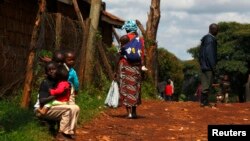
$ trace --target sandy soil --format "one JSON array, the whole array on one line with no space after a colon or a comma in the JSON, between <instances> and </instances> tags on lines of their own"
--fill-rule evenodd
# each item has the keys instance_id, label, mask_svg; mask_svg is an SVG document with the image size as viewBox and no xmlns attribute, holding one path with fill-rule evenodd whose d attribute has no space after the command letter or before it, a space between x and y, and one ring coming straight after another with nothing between
<instances>
[{"instance_id":1,"label":"sandy soil","mask_svg":"<svg viewBox=\"0 0 250 141\"><path fill-rule=\"evenodd\" d=\"M81 126L77 129L77 141L153 141L176 141L207 141L207 126L211 124L250 124L250 103L239 103L221 104L217 104L217 108L206 108L200 107L198 102L168 102L157 100L144 100L142 104L138 108L138 119L127 119L126 111L124 107L113 109L108 108L93 120Z\"/></svg>"}]
</instances>

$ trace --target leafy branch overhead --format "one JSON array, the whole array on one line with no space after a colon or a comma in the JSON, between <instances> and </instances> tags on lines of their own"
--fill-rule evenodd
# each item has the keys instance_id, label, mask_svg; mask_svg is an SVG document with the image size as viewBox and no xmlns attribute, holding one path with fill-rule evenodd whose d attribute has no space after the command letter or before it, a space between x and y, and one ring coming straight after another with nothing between
<instances>
[{"instance_id":1,"label":"leafy branch overhead","mask_svg":"<svg viewBox=\"0 0 250 141\"><path fill-rule=\"evenodd\" d=\"M250 44L248 40L249 40L250 34L250 24L242 24L234 22L221 22L220 21L219 26L220 31L217 37L218 43L218 51L217 49L218 59L217 70L221 73L232 73L237 72L242 74L246 74L249 70L250 62L250 49L249 51ZM199 45L198 46L190 49L188 51L194 58L198 59Z\"/></svg>"}]
</instances>

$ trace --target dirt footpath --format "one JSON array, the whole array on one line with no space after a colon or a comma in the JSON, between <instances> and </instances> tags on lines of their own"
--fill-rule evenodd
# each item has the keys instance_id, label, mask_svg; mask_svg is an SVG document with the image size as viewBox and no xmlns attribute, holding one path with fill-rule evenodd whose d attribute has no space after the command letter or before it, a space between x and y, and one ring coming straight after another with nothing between
<instances>
[{"instance_id":1,"label":"dirt footpath","mask_svg":"<svg viewBox=\"0 0 250 141\"><path fill-rule=\"evenodd\" d=\"M207 141L207 126L210 124L250 124L250 103L242 103L220 104L217 105L217 108L204 108L200 107L198 102L168 102L156 100L152 100L146 101L144 100L142 104L138 108L138 119L126 119L126 111L123 107L116 109L108 109L102 113L97 117L90 122L85 124L77 129L77 141L153 141L167 141L171 140L176 141Z\"/></svg>"}]
</instances>

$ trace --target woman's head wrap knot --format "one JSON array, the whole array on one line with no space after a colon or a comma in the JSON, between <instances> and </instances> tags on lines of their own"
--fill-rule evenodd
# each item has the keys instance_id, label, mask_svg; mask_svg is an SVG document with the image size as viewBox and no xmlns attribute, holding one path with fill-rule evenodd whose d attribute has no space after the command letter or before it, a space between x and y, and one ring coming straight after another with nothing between
<instances>
[{"instance_id":1,"label":"woman's head wrap knot","mask_svg":"<svg viewBox=\"0 0 250 141\"><path fill-rule=\"evenodd\" d=\"M123 24L122 29L126 29L124 30L128 31L132 32L137 31L138 28L136 22L133 20L128 20L130 21L125 21L124 26Z\"/></svg>"}]
</instances>

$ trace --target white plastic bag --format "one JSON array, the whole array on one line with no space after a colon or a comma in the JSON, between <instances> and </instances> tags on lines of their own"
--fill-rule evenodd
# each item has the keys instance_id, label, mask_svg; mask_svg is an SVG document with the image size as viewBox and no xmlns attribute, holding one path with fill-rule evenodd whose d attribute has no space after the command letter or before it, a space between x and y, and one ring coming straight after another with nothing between
<instances>
[{"instance_id":1,"label":"white plastic bag","mask_svg":"<svg viewBox=\"0 0 250 141\"><path fill-rule=\"evenodd\" d=\"M117 82L113 80L112 82L106 98L104 104L112 108L117 108L119 104L119 91L118 84Z\"/></svg>"}]
</instances>

